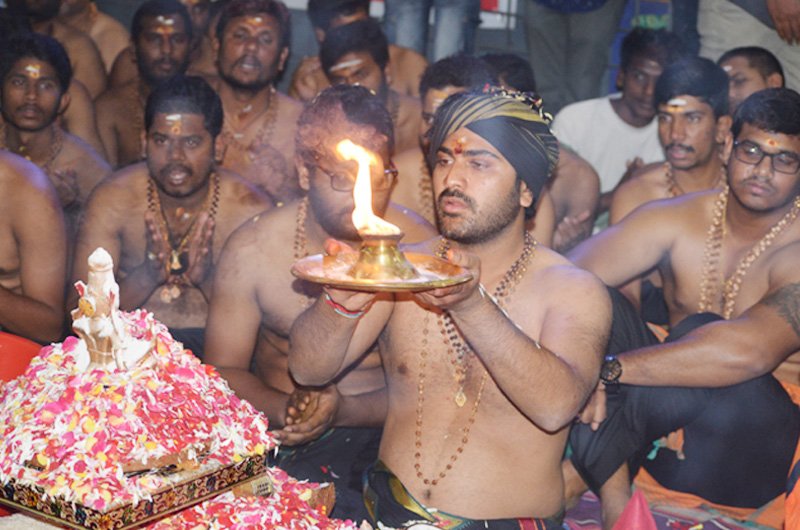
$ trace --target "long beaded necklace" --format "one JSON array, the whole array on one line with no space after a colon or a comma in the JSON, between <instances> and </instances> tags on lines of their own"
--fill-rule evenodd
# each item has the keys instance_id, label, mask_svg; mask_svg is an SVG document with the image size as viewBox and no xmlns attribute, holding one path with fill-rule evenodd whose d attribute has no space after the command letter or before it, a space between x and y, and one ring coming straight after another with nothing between
<instances>
[{"instance_id":1,"label":"long beaded necklace","mask_svg":"<svg viewBox=\"0 0 800 530\"><path fill-rule=\"evenodd\" d=\"M189 226L183 235L178 240L177 245L168 224L166 216L152 178L148 178L147 199L148 211L157 219L162 228L163 240L170 248L170 253L165 267L168 280L159 293L162 302L169 303L181 296L182 291L180 285L186 281L181 277L186 271L188 266L185 253L189 240L201 211L207 211L209 220L214 221L218 208L220 184L218 174L214 171L211 175L211 190L206 196L202 209L195 213Z\"/></svg>"},{"instance_id":2,"label":"long beaded necklace","mask_svg":"<svg viewBox=\"0 0 800 530\"><path fill-rule=\"evenodd\" d=\"M244 137L244 133L234 131L227 119L224 123L222 134L223 142L227 146L226 153L232 149L245 154L252 161L256 155L251 152L253 147L265 146L270 144L276 126L279 104L279 98L274 87L270 87L270 96L261 126L250 143L246 145L240 140Z\"/></svg>"},{"instance_id":3,"label":"long beaded necklace","mask_svg":"<svg viewBox=\"0 0 800 530\"><path fill-rule=\"evenodd\" d=\"M722 277L720 266L721 249L725 233L725 215L729 193L729 187L725 185L715 202L712 215L712 221L707 233L705 245L698 312L714 311L719 303L719 292L721 283L722 318L729 319L733 314L742 282L750 267L784 230L794 222L800 213L800 196L795 197L792 207L780 220L776 222L758 242L742 257L734 271L728 279Z\"/></svg>"},{"instance_id":4,"label":"long beaded necklace","mask_svg":"<svg viewBox=\"0 0 800 530\"><path fill-rule=\"evenodd\" d=\"M418 393L416 416L414 467L418 478L426 485L436 486L440 480L444 479L462 453L469 440L469 434L475 420L489 373L484 368L478 391L467 422L461 429L461 441L446 463L435 478L426 478L421 469L423 418L426 370L427 366L430 312L426 311L422 331L422 342L419 360ZM467 401L464 387L474 353L462 339L456 325L447 313L443 312L438 318L440 330L454 371L454 378L457 387L454 397L455 404L461 409ZM534 254L538 243L527 230L524 237L524 246L520 255L506 272L494 291L493 298L501 309L513 293L525 274ZM437 248L436 254L443 259L449 247L449 241L442 239Z\"/></svg>"},{"instance_id":5,"label":"long beaded necklace","mask_svg":"<svg viewBox=\"0 0 800 530\"><path fill-rule=\"evenodd\" d=\"M664 165L665 176L668 190L668 198L674 198L686 194L685 190L680 185L674 175L673 168L669 162L665 162ZM725 166L721 166L720 173L710 188L717 188L721 182L724 182L725 172Z\"/></svg>"},{"instance_id":6,"label":"long beaded necklace","mask_svg":"<svg viewBox=\"0 0 800 530\"><path fill-rule=\"evenodd\" d=\"M52 134L52 143L50 144L46 158L39 164L31 158L27 148L24 144L13 150L13 152L38 165L41 170L50 177L53 170L52 166L55 160L61 152L64 144L64 134L62 130L56 123L52 123L50 127ZM0 122L0 148L8 149L6 139L6 128L5 123Z\"/></svg>"}]
</instances>

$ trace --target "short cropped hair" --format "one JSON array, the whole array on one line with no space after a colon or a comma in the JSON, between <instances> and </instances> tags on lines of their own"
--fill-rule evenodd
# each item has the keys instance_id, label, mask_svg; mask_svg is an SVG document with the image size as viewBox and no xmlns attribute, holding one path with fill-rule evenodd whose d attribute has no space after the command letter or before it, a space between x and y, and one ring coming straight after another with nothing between
<instances>
[{"instance_id":1,"label":"short cropped hair","mask_svg":"<svg viewBox=\"0 0 800 530\"><path fill-rule=\"evenodd\" d=\"M335 65L340 58L349 53L362 52L367 52L381 69L385 68L389 60L388 41L379 23L371 19L365 19L334 28L327 32L324 40L320 47L320 59L323 69L327 73L331 67Z\"/></svg>"},{"instance_id":2,"label":"short cropped hair","mask_svg":"<svg viewBox=\"0 0 800 530\"><path fill-rule=\"evenodd\" d=\"M664 67L681 58L689 56L684 43L676 34L664 29L652 29L636 27L625 36L622 42L620 54L620 69L625 72L630 66L635 57L644 57L652 60Z\"/></svg>"},{"instance_id":3,"label":"short cropped hair","mask_svg":"<svg viewBox=\"0 0 800 530\"><path fill-rule=\"evenodd\" d=\"M198 76L188 76L179 74L158 85L149 96L146 103L144 120L145 130L149 131L152 125L156 114L163 113L181 113L202 115L205 128L214 139L220 134L223 124L223 112L222 103L218 95L204 79Z\"/></svg>"},{"instance_id":4,"label":"short cropped hair","mask_svg":"<svg viewBox=\"0 0 800 530\"><path fill-rule=\"evenodd\" d=\"M496 85L498 81L484 60L462 53L446 57L428 65L424 71L420 81L420 98L424 98L430 89L441 89L450 86L468 89L475 87L481 87L487 84Z\"/></svg>"},{"instance_id":5,"label":"short cropped hair","mask_svg":"<svg viewBox=\"0 0 800 530\"><path fill-rule=\"evenodd\" d=\"M133 17L131 28L131 37L133 42L136 43L144 28L144 18L173 15L177 15L183 19L185 30L190 40L193 38L193 27L190 15L186 7L177 0L149 0L138 8Z\"/></svg>"},{"instance_id":6,"label":"short cropped hair","mask_svg":"<svg viewBox=\"0 0 800 530\"><path fill-rule=\"evenodd\" d=\"M73 74L68 54L60 43L52 37L36 33L18 35L6 41L0 55L0 79L5 80L16 63L23 58L35 58L52 66L56 73L60 89L62 94L68 90Z\"/></svg>"},{"instance_id":7,"label":"short cropped hair","mask_svg":"<svg viewBox=\"0 0 800 530\"><path fill-rule=\"evenodd\" d=\"M363 10L368 16L369 10L370 0L309 0L307 7L307 12L310 20L313 27L326 32L330 29L334 19L340 16L349 16Z\"/></svg>"},{"instance_id":8,"label":"short cropped hair","mask_svg":"<svg viewBox=\"0 0 800 530\"><path fill-rule=\"evenodd\" d=\"M303 111L298 119L296 142L296 152L309 165L321 148L326 137L332 134L339 134L346 138L353 134L342 128L337 119L338 113L342 112L349 122L356 125L372 127L374 132L386 137L390 154L394 149L394 128L391 116L382 101L368 89L361 86L341 84L328 87L317 95ZM378 145L364 145L370 149L377 149Z\"/></svg>"},{"instance_id":9,"label":"short cropped hair","mask_svg":"<svg viewBox=\"0 0 800 530\"><path fill-rule=\"evenodd\" d=\"M280 48L288 48L291 41L291 18L289 10L284 3L278 0L230 0L222 9L216 28L216 37L221 42L226 28L232 19L244 16L253 16L266 14L272 17L277 21L280 28Z\"/></svg>"},{"instance_id":10,"label":"short cropped hair","mask_svg":"<svg viewBox=\"0 0 800 530\"><path fill-rule=\"evenodd\" d=\"M492 53L483 55L481 58L487 65L497 79L505 82L507 88L523 92L536 92L536 83L533 69L529 61L518 55L513 53Z\"/></svg>"},{"instance_id":11,"label":"short cropped hair","mask_svg":"<svg viewBox=\"0 0 800 530\"><path fill-rule=\"evenodd\" d=\"M792 89L784 88L768 88L753 93L742 102L735 112L731 129L734 139L738 138L744 124L749 124L759 129L770 132L794 136L800 136L800 94Z\"/></svg>"},{"instance_id":12,"label":"short cropped hair","mask_svg":"<svg viewBox=\"0 0 800 530\"><path fill-rule=\"evenodd\" d=\"M654 102L656 106L665 104L672 98L682 95L694 96L711 106L713 110L715 118L729 114L729 101L728 94L729 80L727 75L721 67L709 59L698 57L691 57L674 63L666 68L656 83L654 91Z\"/></svg>"},{"instance_id":13,"label":"short cropped hair","mask_svg":"<svg viewBox=\"0 0 800 530\"><path fill-rule=\"evenodd\" d=\"M741 57L747 60L749 66L756 69L764 79L775 73L780 74L782 83L781 86L785 86L785 78L783 69L781 64L775 55L768 50L764 48L756 46L747 46L732 49L725 52L716 62L720 65L729 60L737 57Z\"/></svg>"}]
</instances>

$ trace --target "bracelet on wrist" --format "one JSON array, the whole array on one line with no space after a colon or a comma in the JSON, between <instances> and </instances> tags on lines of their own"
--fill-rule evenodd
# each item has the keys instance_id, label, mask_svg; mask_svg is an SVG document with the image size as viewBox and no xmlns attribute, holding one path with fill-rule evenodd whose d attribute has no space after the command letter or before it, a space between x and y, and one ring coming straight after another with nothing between
<instances>
[{"instance_id":1,"label":"bracelet on wrist","mask_svg":"<svg viewBox=\"0 0 800 530\"><path fill-rule=\"evenodd\" d=\"M326 304L328 305L339 315L349 319L355 320L360 318L367 312L363 310L359 311L351 311L346 308L332 299L328 293L324 293L324 299Z\"/></svg>"}]
</instances>

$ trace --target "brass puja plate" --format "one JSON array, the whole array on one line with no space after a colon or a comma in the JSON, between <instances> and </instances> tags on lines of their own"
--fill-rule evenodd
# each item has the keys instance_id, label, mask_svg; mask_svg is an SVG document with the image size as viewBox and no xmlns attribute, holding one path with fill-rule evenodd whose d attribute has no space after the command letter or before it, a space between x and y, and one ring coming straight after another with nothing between
<instances>
[{"instance_id":1,"label":"brass puja plate","mask_svg":"<svg viewBox=\"0 0 800 530\"><path fill-rule=\"evenodd\" d=\"M317 254L303 258L294 263L291 269L292 274L301 279L340 288L372 292L422 291L456 285L469 281L473 277L466 269L434 256L420 253L405 252L405 256L418 272L418 277L407 279L357 279L348 275L348 271L354 266L358 258L358 253L348 253L332 256Z\"/></svg>"}]
</instances>

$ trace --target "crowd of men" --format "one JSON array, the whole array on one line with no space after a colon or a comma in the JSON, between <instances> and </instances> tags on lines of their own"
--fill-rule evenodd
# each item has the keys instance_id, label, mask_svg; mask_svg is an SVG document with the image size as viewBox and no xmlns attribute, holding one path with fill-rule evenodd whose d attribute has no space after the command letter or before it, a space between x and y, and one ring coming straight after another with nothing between
<instances>
[{"instance_id":1,"label":"crowd of men","mask_svg":"<svg viewBox=\"0 0 800 530\"><path fill-rule=\"evenodd\" d=\"M274 462L300 478L337 483L335 515L400 528L419 524L445 528L561 528L565 508L588 487L600 495L608 529L619 519L631 495L631 484L692 507L710 505L729 516L777 527L797 514L784 510L800 429L800 269L800 93L785 87L781 65L767 49L749 46L730 50L715 62L686 53L679 38L665 30L633 29L623 42L618 94L568 105L553 119L535 92L534 74L526 60L509 54L450 56L429 65L418 53L389 43L363 0L311 0L307 7L321 51L293 71L289 95L275 89L291 49L290 12L279 0L148 0L136 11L129 34L89 0L7 0L0 21L0 330L43 343L63 339L76 295L69 285L87 274L87 256L103 246L114 259L122 309L147 308L192 352L217 368L235 392L265 413L283 445ZM290 274L291 265L307 255L352 253L361 239L351 220L356 167L334 149L347 138L376 155L370 170L373 210L402 230L407 247L449 260L472 273L468 283L417 292L364 292L303 281Z\"/></svg>"}]
</instances>

